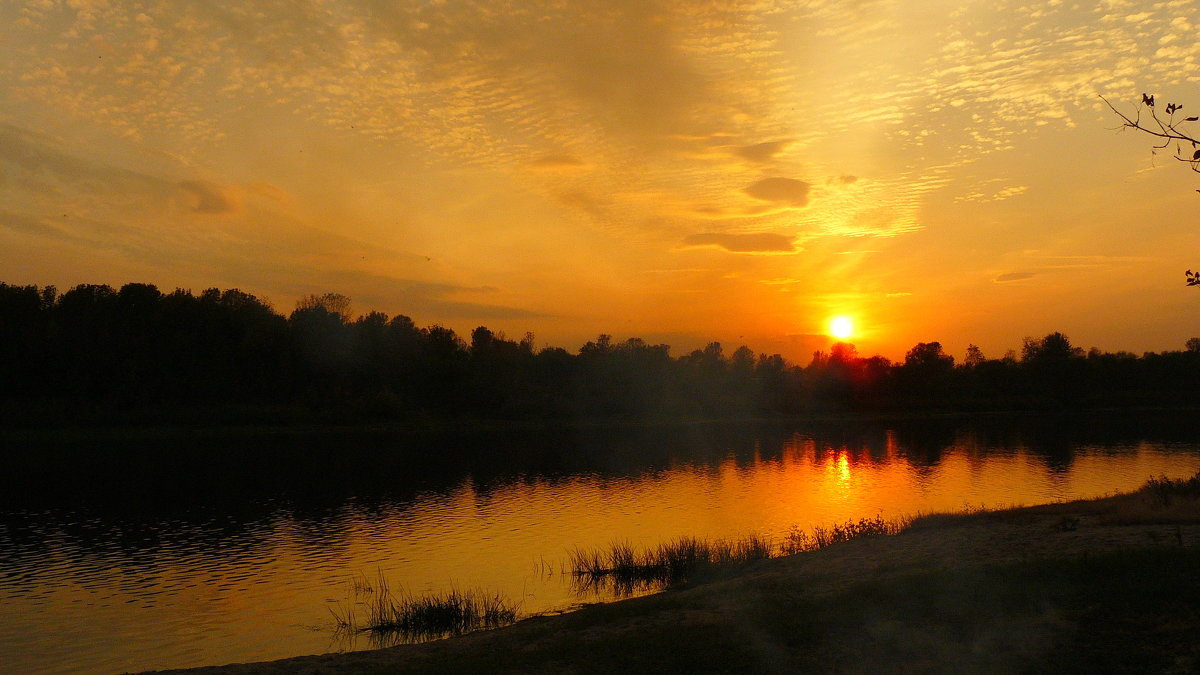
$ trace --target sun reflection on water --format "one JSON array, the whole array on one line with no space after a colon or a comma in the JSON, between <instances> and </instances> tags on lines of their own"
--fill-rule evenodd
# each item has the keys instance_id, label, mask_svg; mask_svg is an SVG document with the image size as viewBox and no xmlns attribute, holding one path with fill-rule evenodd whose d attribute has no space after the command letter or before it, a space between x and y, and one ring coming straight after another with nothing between
<instances>
[{"instance_id":1,"label":"sun reflection on water","mask_svg":"<svg viewBox=\"0 0 1200 675\"><path fill-rule=\"evenodd\" d=\"M85 671L200 665L194 654L204 653L203 662L251 661L328 650L327 635L309 630L281 631L279 626L313 626L327 620L330 598L342 598L341 580L382 572L395 588L419 594L479 588L522 602L524 612L553 610L592 598L579 598L563 565L573 549L600 549L622 541L642 550L685 536L716 539L758 534L780 541L793 525L805 530L876 516L891 519L919 513L1038 503L1132 489L1153 475L1187 476L1200 469L1200 442L1168 443L1138 439L1090 445L1053 437L1047 443L1034 436L998 439L970 431L911 428L846 430L735 436L723 441L656 438L628 449L603 445L586 455L572 447L555 449L562 466L539 471L537 466L503 467L490 473L464 467L440 483L422 483L410 492L340 493L310 508L264 494L267 513L238 520L225 532L166 519L145 525L159 544L146 549L118 536L125 523L96 521L83 535L72 521L57 523L49 510L42 523L0 532L0 604L0 654L28 653L34 662ZM88 652L88 640L29 644L29 635L54 634L55 627L71 623L88 626L90 643L143 644L145 652ZM29 541L10 539L23 531L50 533ZM384 479L400 481L409 467L402 464ZM143 591L144 579L159 579L152 598Z\"/></svg>"}]
</instances>

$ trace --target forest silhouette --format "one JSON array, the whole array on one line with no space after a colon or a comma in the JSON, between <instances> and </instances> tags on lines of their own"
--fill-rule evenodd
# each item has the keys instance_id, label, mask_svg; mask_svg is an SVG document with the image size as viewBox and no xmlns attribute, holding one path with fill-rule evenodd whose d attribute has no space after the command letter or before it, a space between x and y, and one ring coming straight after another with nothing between
<instances>
[{"instance_id":1,"label":"forest silhouette","mask_svg":"<svg viewBox=\"0 0 1200 675\"><path fill-rule=\"evenodd\" d=\"M838 342L803 366L741 346L728 355L718 342L675 358L667 345L601 335L573 353L558 347L536 348L531 333L516 341L480 325L465 340L444 326L418 327L408 316L371 312L351 319L348 298L334 293L306 297L286 318L257 297L236 289L162 292L151 284L131 283L118 288L85 283L60 294L52 287L0 284L0 420L10 424L209 422L383 421L435 417L518 419L610 418L615 419L769 417L814 414L1052 410L1146 406L1191 406L1200 403L1200 338L1189 339L1183 350L1139 355L1077 349L1061 332L1025 340L1020 351L989 359L972 345L961 363L944 352L939 342L918 342L900 362L859 355L852 344Z\"/></svg>"}]
</instances>

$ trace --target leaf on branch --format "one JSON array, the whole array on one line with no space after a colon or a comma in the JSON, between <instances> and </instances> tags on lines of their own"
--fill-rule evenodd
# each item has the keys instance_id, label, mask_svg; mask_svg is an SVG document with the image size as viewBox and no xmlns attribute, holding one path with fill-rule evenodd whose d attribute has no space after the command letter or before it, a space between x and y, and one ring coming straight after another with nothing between
<instances>
[{"instance_id":1,"label":"leaf on branch","mask_svg":"<svg viewBox=\"0 0 1200 675\"><path fill-rule=\"evenodd\" d=\"M1195 161L1200 160L1200 150L1198 150L1193 154L1192 161Z\"/></svg>"},{"instance_id":2,"label":"leaf on branch","mask_svg":"<svg viewBox=\"0 0 1200 675\"><path fill-rule=\"evenodd\" d=\"M1142 99L1142 103L1150 107L1154 107L1154 96L1143 93Z\"/></svg>"},{"instance_id":3,"label":"leaf on branch","mask_svg":"<svg viewBox=\"0 0 1200 675\"><path fill-rule=\"evenodd\" d=\"M1190 121L1200 121L1200 116L1191 116L1186 118L1185 119L1184 121L1192 122Z\"/></svg>"}]
</instances>

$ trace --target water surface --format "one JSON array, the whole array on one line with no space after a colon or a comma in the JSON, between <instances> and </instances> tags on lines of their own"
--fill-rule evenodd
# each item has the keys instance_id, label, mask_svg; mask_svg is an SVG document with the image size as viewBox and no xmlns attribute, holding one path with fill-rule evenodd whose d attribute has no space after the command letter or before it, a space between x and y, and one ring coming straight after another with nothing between
<instances>
[{"instance_id":1,"label":"water surface","mask_svg":"<svg viewBox=\"0 0 1200 675\"><path fill-rule=\"evenodd\" d=\"M8 465L0 503L0 670L15 672L110 672L242 662L373 646L366 638L351 642L333 635L330 609L345 608L354 577L383 575L393 587L417 594L455 588L500 591L530 613L565 608L583 600L562 570L571 549L598 547L620 540L647 547L683 534L720 539L754 532L779 537L792 526L811 527L865 517L1040 503L1131 490L1153 475L1188 476L1200 470L1200 428L1190 419L1106 416L1080 419L1041 418L755 427L715 425L434 434L340 431L99 433L79 438L5 440Z\"/></svg>"}]
</instances>

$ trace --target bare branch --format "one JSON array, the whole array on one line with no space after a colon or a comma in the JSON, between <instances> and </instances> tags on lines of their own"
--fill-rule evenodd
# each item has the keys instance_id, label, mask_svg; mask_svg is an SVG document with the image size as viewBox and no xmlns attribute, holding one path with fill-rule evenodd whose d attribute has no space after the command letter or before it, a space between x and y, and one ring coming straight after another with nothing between
<instances>
[{"instance_id":1,"label":"bare branch","mask_svg":"<svg viewBox=\"0 0 1200 675\"><path fill-rule=\"evenodd\" d=\"M1200 173L1200 150L1189 155L1182 144L1189 144L1193 148L1200 147L1200 137L1187 130L1181 129L1181 125L1200 120L1196 115L1176 122L1175 113L1184 106L1172 103L1167 104L1168 117L1164 120L1159 114L1154 104L1154 96L1143 94L1141 103L1137 106L1136 117L1131 117L1120 110L1104 97L1100 97L1112 111L1122 119L1122 128L1128 128L1137 130L1162 140L1161 144L1154 145L1154 149L1163 149L1175 144L1175 159L1188 164L1192 170ZM1147 113L1152 121L1153 126L1143 122L1143 113Z\"/></svg>"},{"instance_id":2,"label":"bare branch","mask_svg":"<svg viewBox=\"0 0 1200 675\"><path fill-rule=\"evenodd\" d=\"M1182 129L1181 125L1200 121L1200 116L1190 116L1177 121L1175 114L1183 108L1181 104L1170 103L1166 104L1166 120L1160 117L1156 108L1154 96L1143 93L1141 101L1136 108L1136 114L1133 118L1122 112L1103 96L1099 96L1111 110L1122 119L1122 125L1118 130L1122 131L1127 128L1137 130L1162 140L1161 144L1152 146L1156 149L1166 148L1174 144L1174 158L1188 164L1194 172L1200 173L1200 138L1189 130ZM1200 287L1200 272L1186 270L1186 285ZM1143 123L1143 113L1147 113L1154 124ZM1191 152L1185 149L1185 143L1190 144Z\"/></svg>"}]
</instances>

